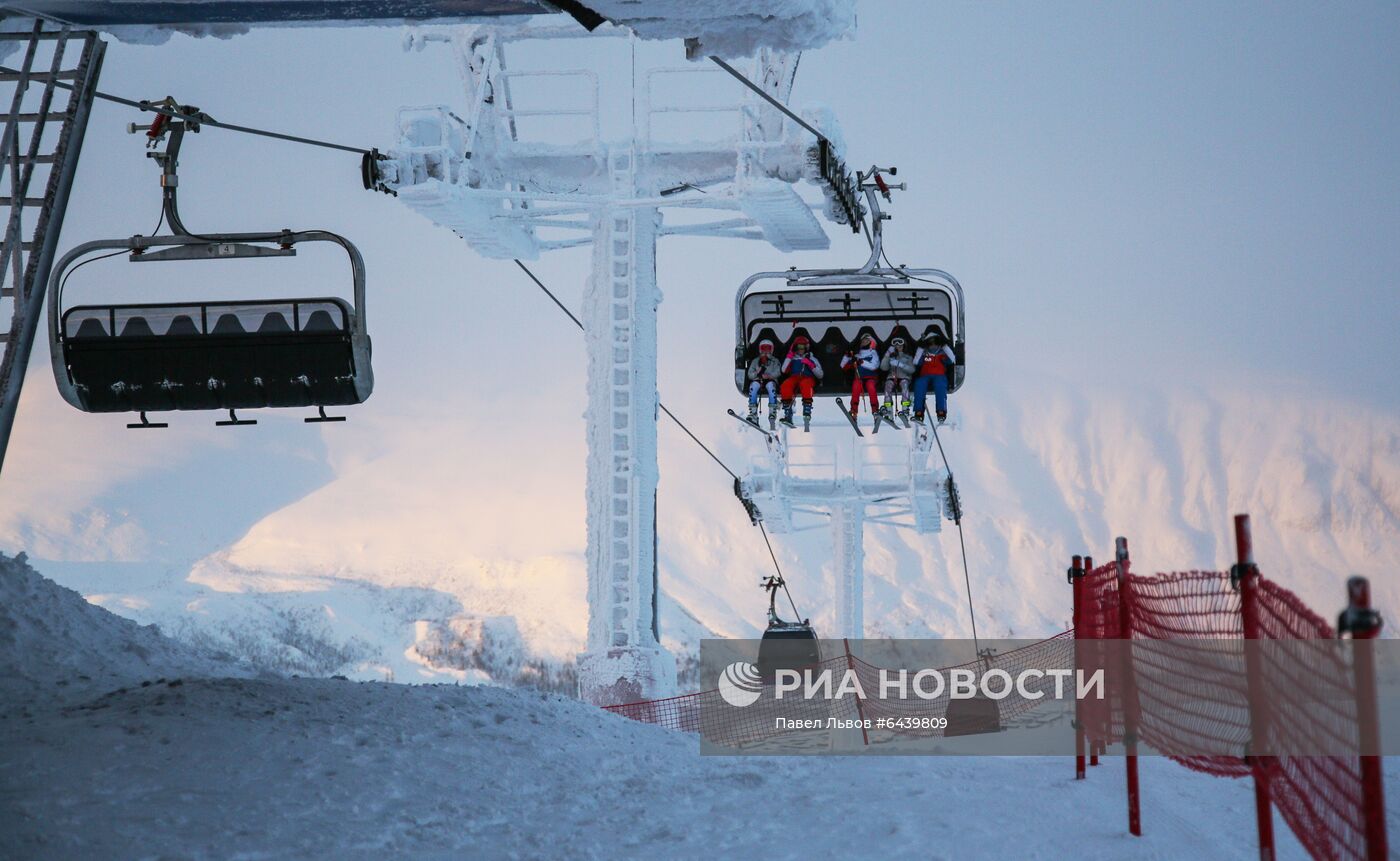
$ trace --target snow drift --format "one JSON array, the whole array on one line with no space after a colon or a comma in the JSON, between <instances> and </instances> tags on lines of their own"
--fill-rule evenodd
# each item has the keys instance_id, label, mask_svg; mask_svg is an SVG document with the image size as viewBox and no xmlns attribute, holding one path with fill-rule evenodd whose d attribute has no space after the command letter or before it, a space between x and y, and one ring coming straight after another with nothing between
<instances>
[{"instance_id":1,"label":"snow drift","mask_svg":"<svg viewBox=\"0 0 1400 861\"><path fill-rule=\"evenodd\" d=\"M157 677L192 675L248 676L250 670L226 654L198 650L164 637L154 626L142 626L88 603L81 595L42 577L28 565L24 553L12 558L0 553L0 712L34 698L55 697L66 701Z\"/></svg>"}]
</instances>

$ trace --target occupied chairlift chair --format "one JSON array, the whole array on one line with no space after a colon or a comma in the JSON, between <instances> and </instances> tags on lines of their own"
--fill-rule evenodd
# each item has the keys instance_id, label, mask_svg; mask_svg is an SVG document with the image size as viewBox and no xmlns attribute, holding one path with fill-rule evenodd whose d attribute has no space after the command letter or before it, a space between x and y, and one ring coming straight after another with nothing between
<instances>
[{"instance_id":1,"label":"occupied chairlift chair","mask_svg":"<svg viewBox=\"0 0 1400 861\"><path fill-rule=\"evenodd\" d=\"M776 355L785 356L798 334L806 336L826 375L815 388L816 397L848 396L851 387L844 374L839 373L840 360L862 334L873 334L883 354L893 336L904 337L911 353L926 333L940 331L954 351L956 362L949 381L949 392L956 391L964 381L966 356L963 289L954 277L941 270L883 266L882 225L890 216L880 210L878 195L890 200L889 190L905 187L887 185L880 175L886 171L873 166L870 171L858 174L859 187L864 191L873 217L870 235L871 256L860 269L821 269L760 272L741 283L736 296L735 382L740 391L747 394L746 370L761 340L768 339L779 345Z\"/></svg>"},{"instance_id":2,"label":"occupied chairlift chair","mask_svg":"<svg viewBox=\"0 0 1400 861\"><path fill-rule=\"evenodd\" d=\"M326 416L325 408L363 403L372 393L371 346L365 323L365 271L359 250L342 236L320 230L207 235L189 233L180 220L176 199L178 154L185 131L199 131L199 109L179 106L168 100L160 105L184 115L180 120L161 114L145 133L152 145L169 136L166 151L149 153L162 166L163 214L175 235L86 242L68 252L53 270L49 293L49 333L54 375L60 393L67 402L85 412L138 412L142 420L132 428L166 427L146 420L146 412L177 410L228 410L229 418L218 425L256 424L236 416L235 409L315 407L319 414L306 422L343 421L343 416ZM62 293L67 276L79 259L102 249L128 250L131 262L189 261L294 256L297 243L330 242L341 246L350 258L354 307L337 297L205 302L84 305L63 310Z\"/></svg>"}]
</instances>

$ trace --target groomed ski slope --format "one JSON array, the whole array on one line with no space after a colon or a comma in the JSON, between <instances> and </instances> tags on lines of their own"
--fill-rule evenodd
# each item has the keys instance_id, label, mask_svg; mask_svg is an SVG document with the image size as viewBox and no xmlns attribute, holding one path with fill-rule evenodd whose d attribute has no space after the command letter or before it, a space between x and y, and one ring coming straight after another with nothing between
<instances>
[{"instance_id":1,"label":"groomed ski slope","mask_svg":"<svg viewBox=\"0 0 1400 861\"><path fill-rule=\"evenodd\" d=\"M1126 835L1121 760L1113 760L1077 785L1065 759L801 758L759 759L701 758L694 738L614 717L576 701L487 687L417 686L315 679L261 680L185 680L103 694L75 708L32 707L0 719L0 857L77 857L420 857L440 852L475 858L1082 858L1247 858L1253 850L1249 784L1198 777L1162 760L1147 761L1143 775L1146 836L1139 842ZM1305 857L1292 844L1280 857Z\"/></svg>"},{"instance_id":2,"label":"groomed ski slope","mask_svg":"<svg viewBox=\"0 0 1400 861\"><path fill-rule=\"evenodd\" d=\"M309 678L210 678L199 675L223 665L97 608L10 559L0 557L0 675L32 681L5 689L0 706L0 858L280 858L284 857L667 858L1245 858L1254 851L1249 784L1198 776L1163 760L1146 760L1143 771L1145 838L1126 836L1121 760L1109 760L1084 783L1072 781L1072 763L1060 758L948 759L926 758L701 758L695 738L625 720L564 697L491 687L415 686ZM1290 836L1283 836L1281 858L1304 857ZM85 667L61 656L77 652Z\"/></svg>"}]
</instances>

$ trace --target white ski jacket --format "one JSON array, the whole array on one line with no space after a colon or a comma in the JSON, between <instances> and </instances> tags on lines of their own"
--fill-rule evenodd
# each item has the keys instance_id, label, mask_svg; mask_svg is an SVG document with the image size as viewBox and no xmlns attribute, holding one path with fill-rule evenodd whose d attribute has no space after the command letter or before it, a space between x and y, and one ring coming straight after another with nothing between
<instances>
[{"instance_id":1,"label":"white ski jacket","mask_svg":"<svg viewBox=\"0 0 1400 861\"><path fill-rule=\"evenodd\" d=\"M881 362L880 366L881 370L886 371L896 380L907 380L912 378L917 366L913 358L908 353L891 351L886 353Z\"/></svg>"}]
</instances>

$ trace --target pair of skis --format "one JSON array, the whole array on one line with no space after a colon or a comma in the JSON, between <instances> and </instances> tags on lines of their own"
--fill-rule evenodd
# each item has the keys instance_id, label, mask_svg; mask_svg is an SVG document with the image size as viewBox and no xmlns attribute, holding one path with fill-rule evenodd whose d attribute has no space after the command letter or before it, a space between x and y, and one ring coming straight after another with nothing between
<instances>
[{"instance_id":1,"label":"pair of skis","mask_svg":"<svg viewBox=\"0 0 1400 861\"><path fill-rule=\"evenodd\" d=\"M904 413L897 414L903 424L903 428L882 411L876 411L873 432L878 434L881 422L887 423L896 430L907 429L913 427L909 419ZM728 409L727 414L770 439L776 434L776 426L765 429L758 422L738 413L732 409ZM864 433L859 426L856 418L845 406L843 399L837 398L836 403L858 436L864 437ZM810 416L803 415L803 432L810 432ZM795 429L795 424L785 418L781 422L788 427Z\"/></svg>"},{"instance_id":2,"label":"pair of skis","mask_svg":"<svg viewBox=\"0 0 1400 861\"><path fill-rule=\"evenodd\" d=\"M749 427L761 433L767 438L771 440L776 434L776 424L767 429L763 428L756 420L751 420L746 416L741 415L732 409L728 409L727 414ZM809 418L804 415L804 431L809 431ZM789 427L796 427L789 421L783 420L783 423Z\"/></svg>"},{"instance_id":3,"label":"pair of skis","mask_svg":"<svg viewBox=\"0 0 1400 861\"><path fill-rule=\"evenodd\" d=\"M851 413L845 406L843 399L836 397L836 402L857 435L863 438L864 434L860 428L855 414ZM881 422L887 423L896 430L903 430L898 424L883 411L874 411L875 422L872 433L878 434ZM910 426L907 419L904 419L906 428Z\"/></svg>"}]
</instances>

